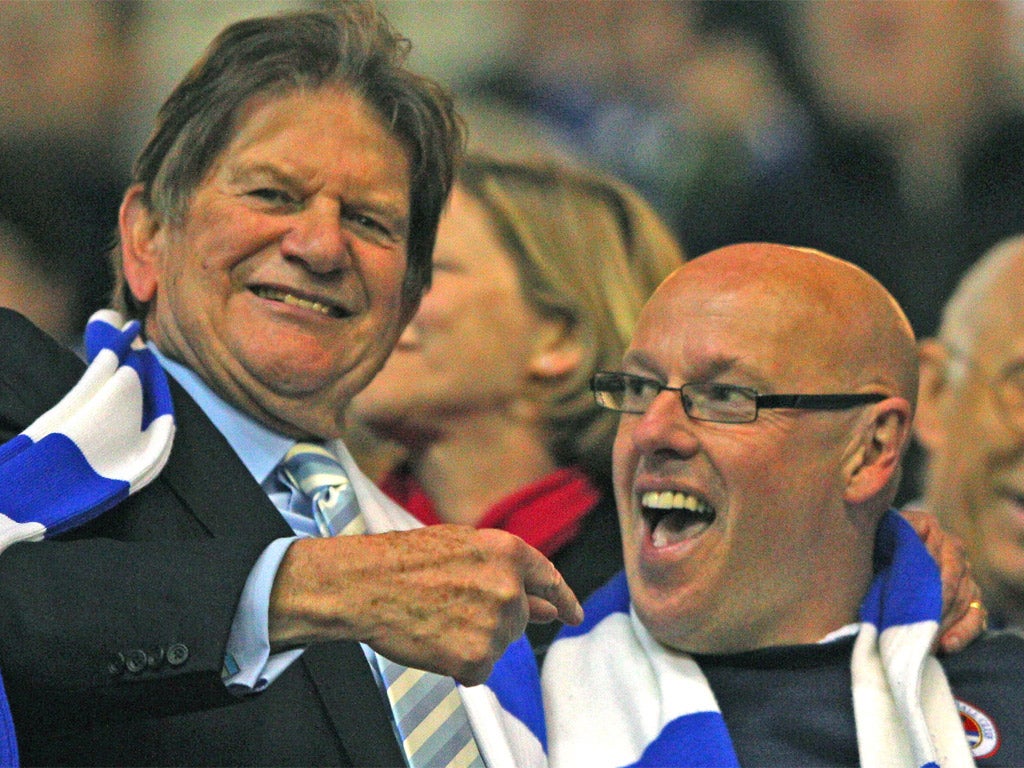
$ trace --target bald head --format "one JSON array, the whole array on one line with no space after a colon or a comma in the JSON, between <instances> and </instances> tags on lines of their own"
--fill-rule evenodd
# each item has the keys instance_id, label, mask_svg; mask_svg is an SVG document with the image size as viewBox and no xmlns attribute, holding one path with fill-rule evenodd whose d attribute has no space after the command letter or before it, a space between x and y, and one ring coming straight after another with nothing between
<instances>
[{"instance_id":1,"label":"bald head","mask_svg":"<svg viewBox=\"0 0 1024 768\"><path fill-rule=\"evenodd\" d=\"M939 334L942 340L968 355L974 355L982 351L979 347L992 341L992 337L1010 326L1019 314L1019 308L1024 300L1024 235L1016 235L998 242L966 272L944 309Z\"/></svg>"},{"instance_id":2,"label":"bald head","mask_svg":"<svg viewBox=\"0 0 1024 768\"><path fill-rule=\"evenodd\" d=\"M740 244L714 251L686 263L661 284L643 311L622 365L634 390L654 393L648 403L623 412L615 445L613 469L627 577L636 613L656 638L671 647L698 652L731 652L766 646L812 642L852 620L871 579L876 526L895 496L916 393L915 345L909 324L893 298L869 275L846 262L815 251L770 244ZM755 409L739 419L724 418L752 401Z\"/></svg>"},{"instance_id":3,"label":"bald head","mask_svg":"<svg viewBox=\"0 0 1024 768\"><path fill-rule=\"evenodd\" d=\"M898 303L877 280L853 264L815 250L767 243L742 243L712 251L681 266L660 286L651 310L672 312L672 306L701 301L711 312L715 306L734 312L745 307L739 316L776 348L778 373L800 373L803 383L838 391L879 391L915 402L917 387L917 367L915 341L911 327Z\"/></svg>"}]
</instances>

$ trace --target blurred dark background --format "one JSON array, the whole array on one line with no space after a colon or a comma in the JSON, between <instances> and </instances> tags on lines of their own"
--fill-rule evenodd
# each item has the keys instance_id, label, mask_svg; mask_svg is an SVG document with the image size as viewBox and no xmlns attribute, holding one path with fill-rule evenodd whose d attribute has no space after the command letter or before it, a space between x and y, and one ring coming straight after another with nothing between
<instances>
[{"instance_id":1,"label":"blurred dark background","mask_svg":"<svg viewBox=\"0 0 1024 768\"><path fill-rule=\"evenodd\" d=\"M1024 118L1021 3L1014 0L831 0L827 2L650 0L387 0L381 3L399 29L413 39L413 64L452 86L468 119L472 147L512 155L555 154L612 171L639 187L673 225L690 256L739 240L768 240L815 247L858 263L885 283L905 308L918 336L933 334L943 303L966 266L1001 237L1024 230ZM89 314L107 301L110 277L106 259L130 166L161 99L222 25L241 16L325 3L294 2L127 0L0 0L0 303L18 308L73 347ZM915 453L900 498L917 493Z\"/></svg>"}]
</instances>

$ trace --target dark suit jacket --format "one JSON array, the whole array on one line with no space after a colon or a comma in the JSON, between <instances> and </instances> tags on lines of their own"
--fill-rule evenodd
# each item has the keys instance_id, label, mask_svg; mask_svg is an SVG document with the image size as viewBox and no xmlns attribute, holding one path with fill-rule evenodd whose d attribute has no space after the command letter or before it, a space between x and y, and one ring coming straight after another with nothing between
<instances>
[{"instance_id":1,"label":"dark suit jacket","mask_svg":"<svg viewBox=\"0 0 1024 768\"><path fill-rule=\"evenodd\" d=\"M292 534L286 523L210 421L172 379L178 433L167 465L158 480L93 522L56 541L13 545L0 558L0 668L10 701L23 765L403 765L385 706L359 645L340 642L311 647L266 692L240 699L227 692L220 678L226 640L241 590L257 557L272 539ZM0 309L0 442L11 438L58 400L76 383L84 368L79 360L14 312Z\"/></svg>"}]
</instances>

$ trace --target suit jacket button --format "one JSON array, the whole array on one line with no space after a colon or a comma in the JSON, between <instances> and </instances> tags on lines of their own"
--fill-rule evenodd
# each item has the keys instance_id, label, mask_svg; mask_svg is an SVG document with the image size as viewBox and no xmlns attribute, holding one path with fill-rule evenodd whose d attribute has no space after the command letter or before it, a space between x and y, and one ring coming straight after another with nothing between
<instances>
[{"instance_id":1,"label":"suit jacket button","mask_svg":"<svg viewBox=\"0 0 1024 768\"><path fill-rule=\"evenodd\" d=\"M126 662L124 654L118 653L108 662L107 671L111 676L117 676L124 672L126 667Z\"/></svg>"},{"instance_id":2,"label":"suit jacket button","mask_svg":"<svg viewBox=\"0 0 1024 768\"><path fill-rule=\"evenodd\" d=\"M162 666L165 659L165 651L161 646L147 655L147 665L150 670L155 670Z\"/></svg>"},{"instance_id":3,"label":"suit jacket button","mask_svg":"<svg viewBox=\"0 0 1024 768\"><path fill-rule=\"evenodd\" d=\"M125 658L125 665L127 670L132 673L139 673L146 669L148 661L147 653L140 649L136 649L129 652Z\"/></svg>"},{"instance_id":4,"label":"suit jacket button","mask_svg":"<svg viewBox=\"0 0 1024 768\"><path fill-rule=\"evenodd\" d=\"M174 643L169 646L166 653L166 659L168 664L175 667L180 666L185 663L189 655L189 651L187 647L184 643Z\"/></svg>"}]
</instances>

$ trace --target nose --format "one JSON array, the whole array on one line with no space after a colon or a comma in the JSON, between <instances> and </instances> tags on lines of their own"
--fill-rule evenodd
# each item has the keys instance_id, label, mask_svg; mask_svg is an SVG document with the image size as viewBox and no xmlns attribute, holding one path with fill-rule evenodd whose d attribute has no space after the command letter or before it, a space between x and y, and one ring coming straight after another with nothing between
<instances>
[{"instance_id":1,"label":"nose","mask_svg":"<svg viewBox=\"0 0 1024 768\"><path fill-rule=\"evenodd\" d=\"M632 440L639 453L648 454L667 452L686 458L693 455L699 449L699 441L693 429L694 422L685 412L678 392L663 390L654 399L644 413L633 416Z\"/></svg>"},{"instance_id":2,"label":"nose","mask_svg":"<svg viewBox=\"0 0 1024 768\"><path fill-rule=\"evenodd\" d=\"M311 271L317 273L328 273L347 267L351 261L350 244L338 204L330 201L315 199L292 217L289 228L282 241L282 247L285 257L290 260L300 261Z\"/></svg>"}]
</instances>

